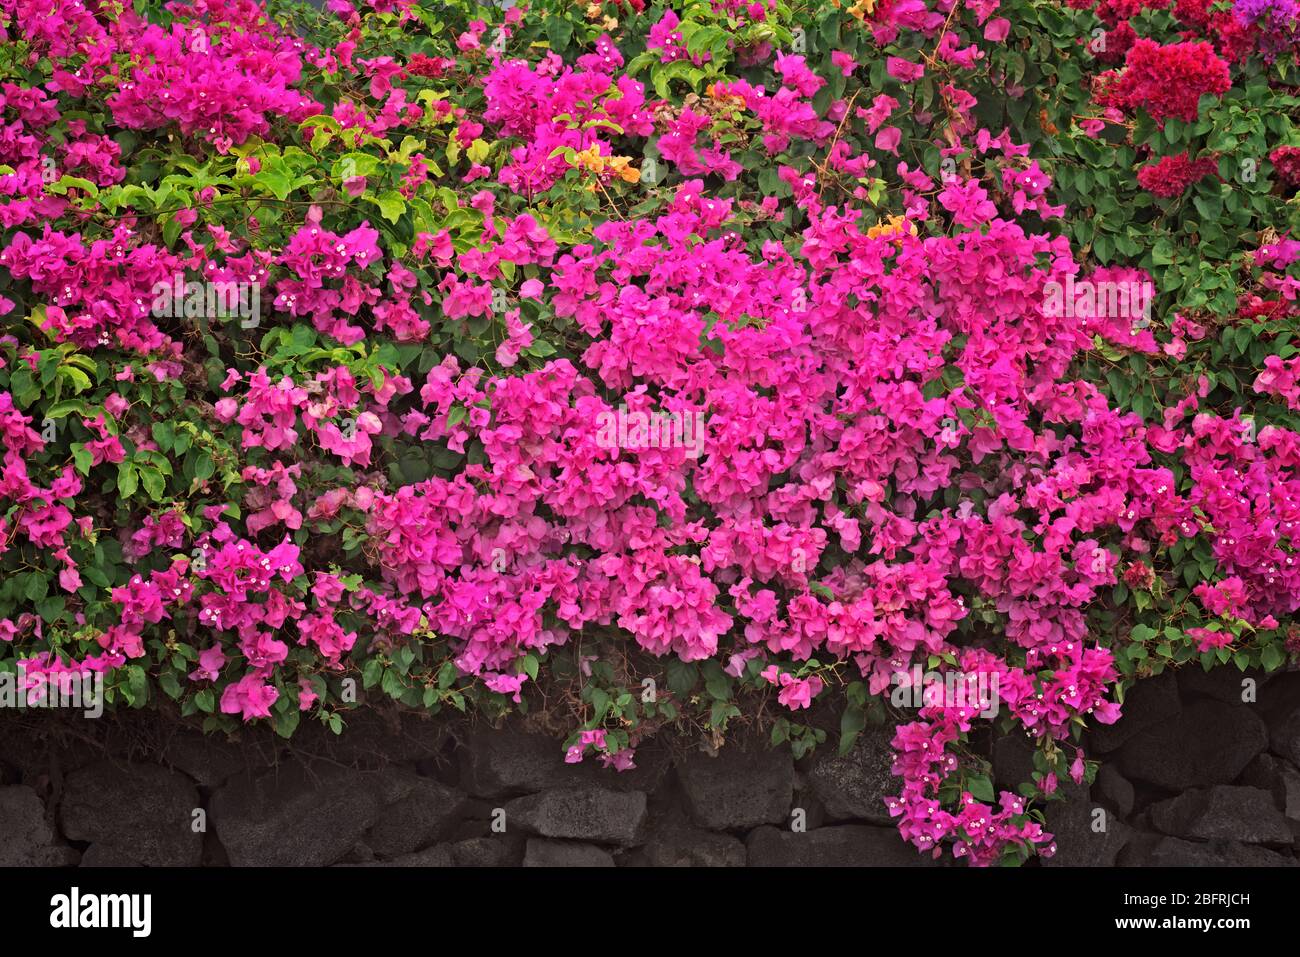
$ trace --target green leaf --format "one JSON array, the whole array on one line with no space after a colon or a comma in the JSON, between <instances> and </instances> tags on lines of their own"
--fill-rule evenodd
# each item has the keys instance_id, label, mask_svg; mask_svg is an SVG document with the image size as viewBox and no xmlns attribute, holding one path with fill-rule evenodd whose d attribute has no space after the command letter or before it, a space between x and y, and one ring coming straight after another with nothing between
<instances>
[{"instance_id":1,"label":"green leaf","mask_svg":"<svg viewBox=\"0 0 1300 957\"><path fill-rule=\"evenodd\" d=\"M276 733L283 738L290 738L300 722L301 712L295 705L283 713L276 716L274 726Z\"/></svg>"},{"instance_id":2,"label":"green leaf","mask_svg":"<svg viewBox=\"0 0 1300 957\"><path fill-rule=\"evenodd\" d=\"M139 469L140 479L150 498L155 501L162 501L165 489L165 479L157 469L150 467Z\"/></svg>"},{"instance_id":3,"label":"green leaf","mask_svg":"<svg viewBox=\"0 0 1300 957\"><path fill-rule=\"evenodd\" d=\"M80 446L73 449L73 457L76 470L84 476L88 476L93 465L93 455L84 446Z\"/></svg>"},{"instance_id":4,"label":"green leaf","mask_svg":"<svg viewBox=\"0 0 1300 957\"><path fill-rule=\"evenodd\" d=\"M526 674L534 681L538 678L539 662L535 655L530 653L523 656L520 662L521 671Z\"/></svg>"},{"instance_id":5,"label":"green leaf","mask_svg":"<svg viewBox=\"0 0 1300 957\"><path fill-rule=\"evenodd\" d=\"M281 201L286 200L295 187L292 171L287 167L282 156L272 154L261 157L262 167L254 177L254 181Z\"/></svg>"},{"instance_id":6,"label":"green leaf","mask_svg":"<svg viewBox=\"0 0 1300 957\"><path fill-rule=\"evenodd\" d=\"M858 707L850 705L846 708L841 717L840 738L838 753L842 756L848 753L852 748L857 738L866 725L866 712Z\"/></svg>"},{"instance_id":7,"label":"green leaf","mask_svg":"<svg viewBox=\"0 0 1300 957\"><path fill-rule=\"evenodd\" d=\"M451 687L455 681L458 673L456 667L451 661L447 661L440 667L437 677L437 682L439 690L445 690Z\"/></svg>"},{"instance_id":8,"label":"green leaf","mask_svg":"<svg viewBox=\"0 0 1300 957\"><path fill-rule=\"evenodd\" d=\"M544 17L546 34L552 50L559 52L564 50L568 45L573 35L573 24L565 17L556 15Z\"/></svg>"},{"instance_id":9,"label":"green leaf","mask_svg":"<svg viewBox=\"0 0 1300 957\"><path fill-rule=\"evenodd\" d=\"M986 803L990 803L996 800L993 785L987 776L979 775L966 777L966 788L976 800Z\"/></svg>"},{"instance_id":10,"label":"green leaf","mask_svg":"<svg viewBox=\"0 0 1300 957\"><path fill-rule=\"evenodd\" d=\"M698 678L698 668L692 663L673 658L667 662L666 667L669 690L680 699L688 695L693 688Z\"/></svg>"},{"instance_id":11,"label":"green leaf","mask_svg":"<svg viewBox=\"0 0 1300 957\"><path fill-rule=\"evenodd\" d=\"M132 665L125 668L127 683L122 692L130 705L135 708L141 708L147 703L149 695L147 675L143 668L137 665Z\"/></svg>"},{"instance_id":12,"label":"green leaf","mask_svg":"<svg viewBox=\"0 0 1300 957\"><path fill-rule=\"evenodd\" d=\"M174 432L172 424L166 421L156 421L151 428L151 432L155 441L164 452L171 450L174 439Z\"/></svg>"},{"instance_id":13,"label":"green leaf","mask_svg":"<svg viewBox=\"0 0 1300 957\"><path fill-rule=\"evenodd\" d=\"M118 492L124 499L132 497L138 488L138 478L135 466L129 462L122 462L119 466L117 481Z\"/></svg>"},{"instance_id":14,"label":"green leaf","mask_svg":"<svg viewBox=\"0 0 1300 957\"><path fill-rule=\"evenodd\" d=\"M383 692L393 698L400 698L405 689L400 676L395 669L388 669L383 672L382 678L380 684Z\"/></svg>"},{"instance_id":15,"label":"green leaf","mask_svg":"<svg viewBox=\"0 0 1300 957\"><path fill-rule=\"evenodd\" d=\"M1139 624L1134 626L1130 633L1131 640L1137 642L1145 642L1157 636L1156 630L1144 624Z\"/></svg>"},{"instance_id":16,"label":"green leaf","mask_svg":"<svg viewBox=\"0 0 1300 957\"><path fill-rule=\"evenodd\" d=\"M93 418L93 414L88 406L83 400L68 399L52 404L46 409L45 417L54 420L63 418L75 412L87 418Z\"/></svg>"},{"instance_id":17,"label":"green leaf","mask_svg":"<svg viewBox=\"0 0 1300 957\"><path fill-rule=\"evenodd\" d=\"M386 190L371 200L378 206L382 216L391 223L396 223L406 210L406 199L399 193L393 190Z\"/></svg>"},{"instance_id":18,"label":"green leaf","mask_svg":"<svg viewBox=\"0 0 1300 957\"><path fill-rule=\"evenodd\" d=\"M730 699L732 695L731 683L728 677L722 670L721 666L718 662L711 660L705 662L703 668L705 676L705 687L710 696L718 700L726 701Z\"/></svg>"},{"instance_id":19,"label":"green leaf","mask_svg":"<svg viewBox=\"0 0 1300 957\"><path fill-rule=\"evenodd\" d=\"M59 367L57 373L58 377L66 380L71 384L74 391L79 394L91 388L92 383L88 375L76 366L66 365Z\"/></svg>"},{"instance_id":20,"label":"green leaf","mask_svg":"<svg viewBox=\"0 0 1300 957\"><path fill-rule=\"evenodd\" d=\"M66 195L69 189L79 189L88 193L93 197L97 197L99 193L98 187L92 181L79 177L65 175L45 187L46 192L56 195Z\"/></svg>"},{"instance_id":21,"label":"green leaf","mask_svg":"<svg viewBox=\"0 0 1300 957\"><path fill-rule=\"evenodd\" d=\"M49 579L44 573L29 573L24 578L24 593L29 601L36 602L45 598L48 593Z\"/></svg>"}]
</instances>

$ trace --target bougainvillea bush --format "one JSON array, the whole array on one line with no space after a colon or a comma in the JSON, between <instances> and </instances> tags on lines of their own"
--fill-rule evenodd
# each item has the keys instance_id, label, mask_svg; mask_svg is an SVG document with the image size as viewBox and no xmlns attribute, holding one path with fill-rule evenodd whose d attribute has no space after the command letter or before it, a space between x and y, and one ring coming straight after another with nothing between
<instances>
[{"instance_id":1,"label":"bougainvillea bush","mask_svg":"<svg viewBox=\"0 0 1300 957\"><path fill-rule=\"evenodd\" d=\"M0 0L0 431L0 666L38 695L82 672L102 673L110 706L157 707L218 734L263 721L287 737L305 720L342 732L357 707L528 714L556 733L570 760L633 768L639 742L669 728L722 744L737 728L758 726L777 743L848 748L867 722L894 721L897 824L919 851L990 865L1054 852L1039 809L1065 779L1092 776L1082 731L1118 718L1127 684L1171 666L1279 669L1300 647L1300 360L1298 342L1300 136L1293 128L1300 28L1293 0L977 0L502 2L203 0ZM1015 792L996 793L970 735L990 723L1034 741L1036 772ZM896 705L923 672L996 680L996 708L945 694Z\"/></svg>"}]
</instances>

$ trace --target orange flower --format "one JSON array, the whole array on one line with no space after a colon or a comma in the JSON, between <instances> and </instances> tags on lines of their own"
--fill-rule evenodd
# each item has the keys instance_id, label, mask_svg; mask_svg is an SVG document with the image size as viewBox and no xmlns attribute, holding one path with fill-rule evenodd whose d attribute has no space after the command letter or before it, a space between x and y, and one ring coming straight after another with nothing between
<instances>
[{"instance_id":1,"label":"orange flower","mask_svg":"<svg viewBox=\"0 0 1300 957\"><path fill-rule=\"evenodd\" d=\"M575 165L579 168L587 169L598 174L604 170L605 160L600 156L599 143L585 150L578 151L575 156Z\"/></svg>"},{"instance_id":2,"label":"orange flower","mask_svg":"<svg viewBox=\"0 0 1300 957\"><path fill-rule=\"evenodd\" d=\"M632 183L639 182L640 176L640 172L637 168L630 166L630 157L611 157L609 161L609 168L621 179L625 182Z\"/></svg>"},{"instance_id":3,"label":"orange flower","mask_svg":"<svg viewBox=\"0 0 1300 957\"><path fill-rule=\"evenodd\" d=\"M640 171L630 165L630 157L620 156L605 157L600 154L600 144L595 144L587 149L574 153L574 164L576 168L585 169L600 176L608 171L628 183L639 183ZM594 191L595 183L588 186L589 191Z\"/></svg>"},{"instance_id":4,"label":"orange flower","mask_svg":"<svg viewBox=\"0 0 1300 957\"><path fill-rule=\"evenodd\" d=\"M900 243L905 233L915 236L917 231L914 223L902 216L891 216L884 222L879 222L867 230L867 237L872 238L883 237Z\"/></svg>"}]
</instances>

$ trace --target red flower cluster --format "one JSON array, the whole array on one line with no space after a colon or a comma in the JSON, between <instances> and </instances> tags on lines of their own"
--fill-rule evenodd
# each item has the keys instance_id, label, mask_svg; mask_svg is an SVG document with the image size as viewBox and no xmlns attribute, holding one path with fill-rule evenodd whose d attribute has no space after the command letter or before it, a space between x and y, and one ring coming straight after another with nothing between
<instances>
[{"instance_id":1,"label":"red flower cluster","mask_svg":"<svg viewBox=\"0 0 1300 957\"><path fill-rule=\"evenodd\" d=\"M1285 184L1293 188L1300 187L1300 147L1285 146L1276 148L1269 155L1270 160L1276 170L1279 177Z\"/></svg>"},{"instance_id":2,"label":"red flower cluster","mask_svg":"<svg viewBox=\"0 0 1300 957\"><path fill-rule=\"evenodd\" d=\"M1274 300L1266 300L1254 294L1239 298L1238 304L1238 315L1241 319L1249 321L1267 321L1280 318L1286 315L1287 310L1285 302Z\"/></svg>"},{"instance_id":3,"label":"red flower cluster","mask_svg":"<svg viewBox=\"0 0 1300 957\"><path fill-rule=\"evenodd\" d=\"M1172 116L1190 122L1197 118L1199 97L1207 93L1222 95L1231 87L1228 63L1216 55L1211 44L1203 42L1162 45L1145 38L1138 38L1128 53L1124 70L1104 74L1099 79L1101 90L1096 98L1100 105L1132 110L1142 106L1158 122Z\"/></svg>"},{"instance_id":4,"label":"red flower cluster","mask_svg":"<svg viewBox=\"0 0 1300 957\"><path fill-rule=\"evenodd\" d=\"M1233 64L1247 56L1266 39L1256 25L1240 18L1230 9L1214 9L1216 0L1103 0L1067 0L1068 5L1076 9L1092 9L1106 28L1104 48L1090 50L1103 63L1117 63L1122 61L1137 34L1130 19L1148 10L1167 10L1178 23L1188 28L1179 32L1184 40L1204 39L1212 42L1218 54Z\"/></svg>"},{"instance_id":5,"label":"red flower cluster","mask_svg":"<svg viewBox=\"0 0 1300 957\"><path fill-rule=\"evenodd\" d=\"M1192 184L1217 171L1217 161L1212 157L1204 157L1193 160L1185 153L1165 157L1140 169L1137 174L1139 184L1154 195L1164 198L1171 198L1181 195Z\"/></svg>"},{"instance_id":6,"label":"red flower cluster","mask_svg":"<svg viewBox=\"0 0 1300 957\"><path fill-rule=\"evenodd\" d=\"M406 67L406 72L411 75L432 79L439 79L447 70L454 67L456 60L445 57L430 57L421 53L417 53L411 58Z\"/></svg>"},{"instance_id":7,"label":"red flower cluster","mask_svg":"<svg viewBox=\"0 0 1300 957\"><path fill-rule=\"evenodd\" d=\"M1148 9L1156 10L1168 8L1171 0L1101 0L1095 4L1095 12L1100 19L1110 27L1139 14ZM1070 0L1069 5L1080 10L1093 6L1093 0Z\"/></svg>"},{"instance_id":8,"label":"red flower cluster","mask_svg":"<svg viewBox=\"0 0 1300 957\"><path fill-rule=\"evenodd\" d=\"M1137 39L1137 34L1128 21L1122 21L1116 26L1106 31L1101 49L1096 50L1095 56L1103 62L1110 64L1118 64L1123 62Z\"/></svg>"}]
</instances>

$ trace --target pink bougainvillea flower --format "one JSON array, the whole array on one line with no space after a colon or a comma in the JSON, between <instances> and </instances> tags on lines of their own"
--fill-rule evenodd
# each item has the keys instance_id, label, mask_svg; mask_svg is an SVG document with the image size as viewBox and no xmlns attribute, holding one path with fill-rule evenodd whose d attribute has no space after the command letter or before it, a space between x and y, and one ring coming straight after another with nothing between
<instances>
[{"instance_id":1,"label":"pink bougainvillea flower","mask_svg":"<svg viewBox=\"0 0 1300 957\"><path fill-rule=\"evenodd\" d=\"M190 681L217 681L220 671L227 661L224 651L220 645L214 645L198 653L198 668L189 674Z\"/></svg>"},{"instance_id":2,"label":"pink bougainvillea flower","mask_svg":"<svg viewBox=\"0 0 1300 957\"><path fill-rule=\"evenodd\" d=\"M924 65L912 62L902 58L892 56L887 58L887 74L903 83L912 83L922 78L925 73Z\"/></svg>"},{"instance_id":3,"label":"pink bougainvillea flower","mask_svg":"<svg viewBox=\"0 0 1300 957\"><path fill-rule=\"evenodd\" d=\"M270 718L270 708L278 699L279 693L275 687L266 683L263 679L254 674L249 674L236 683L227 686L223 692L220 704L221 712L227 714L240 714L243 721L247 722L257 718Z\"/></svg>"},{"instance_id":4,"label":"pink bougainvillea flower","mask_svg":"<svg viewBox=\"0 0 1300 957\"><path fill-rule=\"evenodd\" d=\"M501 674L488 674L483 676L485 685L491 690L500 694L510 695L516 703L521 702L521 688L528 679L528 675L524 674L511 675Z\"/></svg>"},{"instance_id":5,"label":"pink bougainvillea flower","mask_svg":"<svg viewBox=\"0 0 1300 957\"><path fill-rule=\"evenodd\" d=\"M778 695L779 703L793 710L810 708L814 697L820 694L824 686L822 679L815 675L804 679L797 679L785 672L780 679L782 689Z\"/></svg>"}]
</instances>

